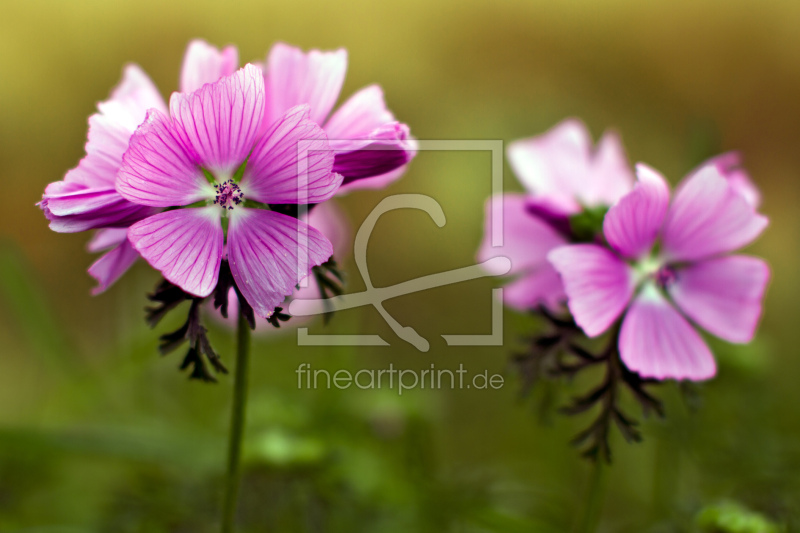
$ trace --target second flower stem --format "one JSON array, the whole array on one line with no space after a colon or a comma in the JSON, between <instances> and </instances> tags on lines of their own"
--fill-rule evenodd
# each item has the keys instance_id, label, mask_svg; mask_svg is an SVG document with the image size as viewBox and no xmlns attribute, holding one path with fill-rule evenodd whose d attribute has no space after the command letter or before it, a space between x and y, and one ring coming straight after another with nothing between
<instances>
[{"instance_id":1,"label":"second flower stem","mask_svg":"<svg viewBox=\"0 0 800 533\"><path fill-rule=\"evenodd\" d=\"M227 470L225 482L221 533L233 533L241 474L240 468L242 444L245 425L249 367L250 335L250 328L240 306L238 315L236 341L237 350L232 409L229 436Z\"/></svg>"}]
</instances>

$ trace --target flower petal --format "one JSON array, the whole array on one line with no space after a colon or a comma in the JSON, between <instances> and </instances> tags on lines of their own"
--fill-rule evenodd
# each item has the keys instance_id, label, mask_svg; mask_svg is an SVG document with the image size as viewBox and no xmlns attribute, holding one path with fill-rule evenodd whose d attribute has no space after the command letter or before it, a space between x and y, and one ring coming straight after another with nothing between
<instances>
[{"instance_id":1,"label":"flower petal","mask_svg":"<svg viewBox=\"0 0 800 533\"><path fill-rule=\"evenodd\" d=\"M199 165L199 157L196 152L182 143L177 132L177 126L167 117L154 109L147 113L146 121L139 126L131 138L129 148L123 157L123 163L117 176L116 189L127 200L144 205L164 207L187 205L214 196L214 191L203 175Z\"/></svg>"},{"instance_id":2,"label":"flower petal","mask_svg":"<svg viewBox=\"0 0 800 533\"><path fill-rule=\"evenodd\" d=\"M561 279L557 271L549 264L544 264L539 267L523 275L518 279L503 287L503 300L506 305L520 311L529 311L543 305L554 310L560 308L567 299Z\"/></svg>"},{"instance_id":3,"label":"flower petal","mask_svg":"<svg viewBox=\"0 0 800 533\"><path fill-rule=\"evenodd\" d=\"M308 213L305 222L311 227L316 229L326 237L331 243L333 247L333 254L337 261L341 263L344 258L352 253L352 229L342 209L338 206L336 202L329 201L316 205Z\"/></svg>"},{"instance_id":4,"label":"flower petal","mask_svg":"<svg viewBox=\"0 0 800 533\"><path fill-rule=\"evenodd\" d=\"M689 176L693 176L707 166L712 166L716 167L720 174L727 179L732 188L743 197L755 209L759 208L761 201L761 195L759 190L752 181L748 173L742 166L741 157L738 152L728 152L714 157L701 164L698 168L691 172Z\"/></svg>"},{"instance_id":5,"label":"flower petal","mask_svg":"<svg viewBox=\"0 0 800 533\"><path fill-rule=\"evenodd\" d=\"M633 273L630 267L609 250L597 245L586 244L564 246L551 251L548 255L549 260L561 276L568 299L568 306L576 322L589 337L595 337L607 330L623 312L630 301L635 286Z\"/></svg>"},{"instance_id":6,"label":"flower petal","mask_svg":"<svg viewBox=\"0 0 800 533\"><path fill-rule=\"evenodd\" d=\"M768 223L767 218L759 214L728 182L715 166L706 166L691 176L680 185L665 220L663 239L664 250L671 260L686 261L695 261L722 253L736 250L750 243L761 233Z\"/></svg>"},{"instance_id":7,"label":"flower petal","mask_svg":"<svg viewBox=\"0 0 800 533\"><path fill-rule=\"evenodd\" d=\"M131 245L127 239L125 240L109 251L102 256L89 267L88 272L91 276L97 280L98 286L92 289L92 294L96 295L105 291L114 283L128 270L139 257L139 255Z\"/></svg>"},{"instance_id":8,"label":"flower petal","mask_svg":"<svg viewBox=\"0 0 800 533\"><path fill-rule=\"evenodd\" d=\"M87 245L87 250L90 252L98 252L109 249L127 241L127 227L125 228L117 228L101 229L97 231Z\"/></svg>"},{"instance_id":9,"label":"flower petal","mask_svg":"<svg viewBox=\"0 0 800 533\"><path fill-rule=\"evenodd\" d=\"M230 177L248 156L253 147L264 112L264 83L262 71L251 63L233 74L207 85L190 94L174 93L170 100L170 113L177 126L175 130L186 147L190 147L198 155L200 165L214 173L219 182Z\"/></svg>"},{"instance_id":10,"label":"flower petal","mask_svg":"<svg viewBox=\"0 0 800 533\"><path fill-rule=\"evenodd\" d=\"M362 89L354 94L343 104L337 110L323 126L329 139L336 140L361 139L368 138L373 131L385 124L395 122L395 118L391 111L387 109L382 89L377 85L372 85Z\"/></svg>"},{"instance_id":11,"label":"flower petal","mask_svg":"<svg viewBox=\"0 0 800 533\"><path fill-rule=\"evenodd\" d=\"M304 53L301 49L277 42L272 48L268 56L265 68L265 75L267 91L267 100L265 120L265 127L277 120L291 108L301 104L310 104L310 119L321 126L325 121L339 96L347 68L347 52L343 48L329 53L315 50Z\"/></svg>"},{"instance_id":12,"label":"flower petal","mask_svg":"<svg viewBox=\"0 0 800 533\"><path fill-rule=\"evenodd\" d=\"M113 189L80 189L75 192L68 192L61 195L45 194L39 205L50 222L49 227L54 231L62 233L72 233L107 227L126 227L155 213L154 208L133 203L123 198ZM53 191L52 187L48 187L48 191Z\"/></svg>"},{"instance_id":13,"label":"flower petal","mask_svg":"<svg viewBox=\"0 0 800 533\"><path fill-rule=\"evenodd\" d=\"M566 216L577 213L584 207L612 204L631 189L633 179L622 146L617 136L612 133L606 133L598 144L597 151L593 153L591 136L583 123L575 119L567 119L542 135L512 142L507 149L509 162L514 172L525 187L537 200L543 200Z\"/></svg>"},{"instance_id":14,"label":"flower petal","mask_svg":"<svg viewBox=\"0 0 800 533\"><path fill-rule=\"evenodd\" d=\"M407 125L396 122L383 125L371 133L367 142L355 141L332 141L331 146L335 148L336 152L333 170L344 176L343 185L353 185L358 181L383 176L407 164L415 156L414 142L409 140L409 131ZM382 178L381 183L386 184L386 180Z\"/></svg>"},{"instance_id":15,"label":"flower petal","mask_svg":"<svg viewBox=\"0 0 800 533\"><path fill-rule=\"evenodd\" d=\"M128 237L133 246L151 265L162 273L166 279L189 293L199 297L208 296L216 286L223 250L223 234L219 206L182 209L163 212L136 223L128 230Z\"/></svg>"},{"instance_id":16,"label":"flower petal","mask_svg":"<svg viewBox=\"0 0 800 533\"><path fill-rule=\"evenodd\" d=\"M682 315L669 304L652 284L647 284L643 289L641 294L635 298L623 321L619 341L620 357L628 368L646 378L703 380L713 377L716 372L716 365L712 354L702 338Z\"/></svg>"},{"instance_id":17,"label":"flower petal","mask_svg":"<svg viewBox=\"0 0 800 533\"><path fill-rule=\"evenodd\" d=\"M751 340L755 332L762 309L761 303L769 277L769 268L765 261L752 257L738 255L712 259L696 263L677 271L675 281L668 289L670 295L682 311L703 328L717 336L731 342L746 343Z\"/></svg>"},{"instance_id":18,"label":"flower petal","mask_svg":"<svg viewBox=\"0 0 800 533\"><path fill-rule=\"evenodd\" d=\"M236 46L228 46L221 51L203 40L198 39L192 41L187 48L182 67L180 82L180 90L184 93L192 93L208 83L214 83L224 76L232 75L238 69L238 52Z\"/></svg>"},{"instance_id":19,"label":"flower petal","mask_svg":"<svg viewBox=\"0 0 800 533\"><path fill-rule=\"evenodd\" d=\"M231 213L228 235L228 259L235 282L245 298L259 316L268 317L281 302L294 291L296 285L308 275L313 266L322 264L329 259L333 251L331 243L318 231L299 220L273 211L254 209L234 209Z\"/></svg>"},{"instance_id":20,"label":"flower petal","mask_svg":"<svg viewBox=\"0 0 800 533\"><path fill-rule=\"evenodd\" d=\"M98 104L99 112L90 117L86 155L76 167L68 172L63 180L48 184L40 204L54 231L65 232L75 232L105 226L127 225L152 214L152 209L131 204L119 196L114 190L115 178L122 164L123 155L127 148L132 134L145 117L147 108L166 109L162 98L146 74L138 66L130 65L124 69L122 81L113 91L109 99Z\"/></svg>"},{"instance_id":21,"label":"flower petal","mask_svg":"<svg viewBox=\"0 0 800 533\"><path fill-rule=\"evenodd\" d=\"M485 210L484 236L476 259L482 263L492 258L500 256L509 258L511 265L510 275L516 274L547 266L547 254L554 249L564 245L568 242L546 222L528 212L526 204L526 197L521 194L504 194L495 196L486 201ZM499 211L503 215L503 245L496 247L492 247L492 226L495 214Z\"/></svg>"},{"instance_id":22,"label":"flower petal","mask_svg":"<svg viewBox=\"0 0 800 533\"><path fill-rule=\"evenodd\" d=\"M342 182L342 176L332 172L334 161L334 153L323 130L309 118L309 105L302 105L290 109L266 132L252 152L240 184L246 198L266 203L286 204L319 203L332 197Z\"/></svg>"},{"instance_id":23,"label":"flower petal","mask_svg":"<svg viewBox=\"0 0 800 533\"><path fill-rule=\"evenodd\" d=\"M604 235L611 246L622 255L629 258L637 258L651 249L661 228L669 203L669 188L663 177L653 169L640 163L637 167L638 181L633 190L623 197L609 209L604 219L603 228Z\"/></svg>"}]
</instances>

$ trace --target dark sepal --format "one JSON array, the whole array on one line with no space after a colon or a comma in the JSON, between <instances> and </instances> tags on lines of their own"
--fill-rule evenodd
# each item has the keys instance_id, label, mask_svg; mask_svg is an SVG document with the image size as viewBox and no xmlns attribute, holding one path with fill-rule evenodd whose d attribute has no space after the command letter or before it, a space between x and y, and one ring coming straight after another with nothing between
<instances>
[{"instance_id":1,"label":"dark sepal","mask_svg":"<svg viewBox=\"0 0 800 533\"><path fill-rule=\"evenodd\" d=\"M321 299L326 299L339 296L343 293L344 276L338 268L336 261L331 257L329 260L321 265L313 267L312 272L318 285ZM323 322L327 325L334 314L328 303L325 302L326 310L323 316Z\"/></svg>"},{"instance_id":2,"label":"dark sepal","mask_svg":"<svg viewBox=\"0 0 800 533\"><path fill-rule=\"evenodd\" d=\"M181 371L191 367L190 379L199 379L206 382L217 382L208 370L203 357L211 364L215 372L225 374L229 373L218 354L214 351L207 336L207 330L201 323L200 307L205 300L201 298L192 298L186 322L177 330L160 336L159 350L162 355L166 355L172 352L188 341L189 349L180 366Z\"/></svg>"},{"instance_id":3,"label":"dark sepal","mask_svg":"<svg viewBox=\"0 0 800 533\"><path fill-rule=\"evenodd\" d=\"M276 307L271 315L267 319L270 324L274 327L279 328L282 322L287 322L291 317L291 315L282 312L284 308L280 307Z\"/></svg>"},{"instance_id":4,"label":"dark sepal","mask_svg":"<svg viewBox=\"0 0 800 533\"><path fill-rule=\"evenodd\" d=\"M251 329L255 329L255 318L254 311L252 307L247 301L242 294L238 287L234 281L233 286L236 292L239 308L239 312L243 314L248 324Z\"/></svg>"},{"instance_id":5,"label":"dark sepal","mask_svg":"<svg viewBox=\"0 0 800 533\"><path fill-rule=\"evenodd\" d=\"M234 285L234 280L227 260L223 259L221 262L217 286L215 287L214 294L214 307L219 310L222 316L227 319L228 315L229 294L230 290Z\"/></svg>"},{"instance_id":6,"label":"dark sepal","mask_svg":"<svg viewBox=\"0 0 800 533\"><path fill-rule=\"evenodd\" d=\"M146 323L152 328L156 326L167 313L184 301L193 297L175 285L163 278L153 293L147 296L149 300L159 305L145 308L146 316Z\"/></svg>"}]
</instances>

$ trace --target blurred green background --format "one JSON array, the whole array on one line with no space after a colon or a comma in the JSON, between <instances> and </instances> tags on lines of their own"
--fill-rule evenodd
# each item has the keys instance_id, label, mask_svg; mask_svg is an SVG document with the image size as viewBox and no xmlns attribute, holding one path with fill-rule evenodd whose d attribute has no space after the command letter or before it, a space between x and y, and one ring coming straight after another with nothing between
<instances>
[{"instance_id":1,"label":"blurred green background","mask_svg":"<svg viewBox=\"0 0 800 533\"><path fill-rule=\"evenodd\" d=\"M88 116L118 81L125 62L139 63L166 96L176 88L182 56L190 38L238 45L242 61L260 60L277 39L306 48L348 48L351 62L343 97L373 81L383 85L390 108L422 139L514 139L540 133L569 115L583 118L596 137L609 126L621 133L632 162L647 161L675 182L704 157L729 149L740 150L755 182L761 187L770 227L749 252L765 256L774 268L760 333L748 348L714 344L721 371L689 401L670 383L656 389L667 402L668 419L644 421L645 443L631 446L616 437L600 531L791 531L800 526L800 401L797 315L800 217L800 2L789 0L634 1L630 0L517 1L281 2L3 0L0 27L0 163L6 191L0 227L0 530L48 533L216 531L232 379L224 377L215 386L190 381L176 370L181 355L157 356L157 335L180 325L177 315L153 332L145 328L142 309L158 275L141 262L105 295L91 297L85 234L61 235L51 232L36 204L46 184L59 179L82 158ZM508 358L539 325L534 319L506 311L505 347L447 348L440 334L489 333L491 280L479 280L388 301L389 312L431 340L432 350L424 355L395 337L373 309L338 314L327 329L316 323L311 332L379 333L393 345L385 348L297 347L292 333L257 338L253 354L246 470L239 523L245 532L477 532L570 531L580 512L591 468L567 442L588 421L541 410L541 387L525 400ZM387 193L428 193L441 203L449 221L440 230L421 212L389 213L378 223L369 251L371 275L378 286L473 263L482 232L484 199L490 194L488 153L427 153L419 154L405 177L387 190L353 193L340 201L355 227ZM464 367L473 372L505 373L507 383L501 390L380 391L298 390L295 369L302 362L324 369ZM233 357L229 331L216 326L211 337L229 364ZM556 403L587 387L583 382L552 390ZM349 260L350 292L364 288ZM520 190L506 165L506 189Z\"/></svg>"}]
</instances>

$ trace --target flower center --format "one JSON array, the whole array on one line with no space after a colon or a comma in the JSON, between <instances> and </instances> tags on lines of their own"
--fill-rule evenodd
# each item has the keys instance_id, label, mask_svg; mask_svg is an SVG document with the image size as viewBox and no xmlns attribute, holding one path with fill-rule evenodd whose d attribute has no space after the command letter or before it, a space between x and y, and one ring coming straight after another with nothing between
<instances>
[{"instance_id":1,"label":"flower center","mask_svg":"<svg viewBox=\"0 0 800 533\"><path fill-rule=\"evenodd\" d=\"M231 210L242 203L244 195L238 185L233 182L233 180L228 180L220 184L215 184L216 196L214 203L221 206L224 210Z\"/></svg>"},{"instance_id":2,"label":"flower center","mask_svg":"<svg viewBox=\"0 0 800 533\"><path fill-rule=\"evenodd\" d=\"M634 266L636 273L637 285L649 279L654 281L658 287L665 290L677 280L678 276L674 268L664 263L663 259L656 257L649 257L644 259Z\"/></svg>"}]
</instances>

